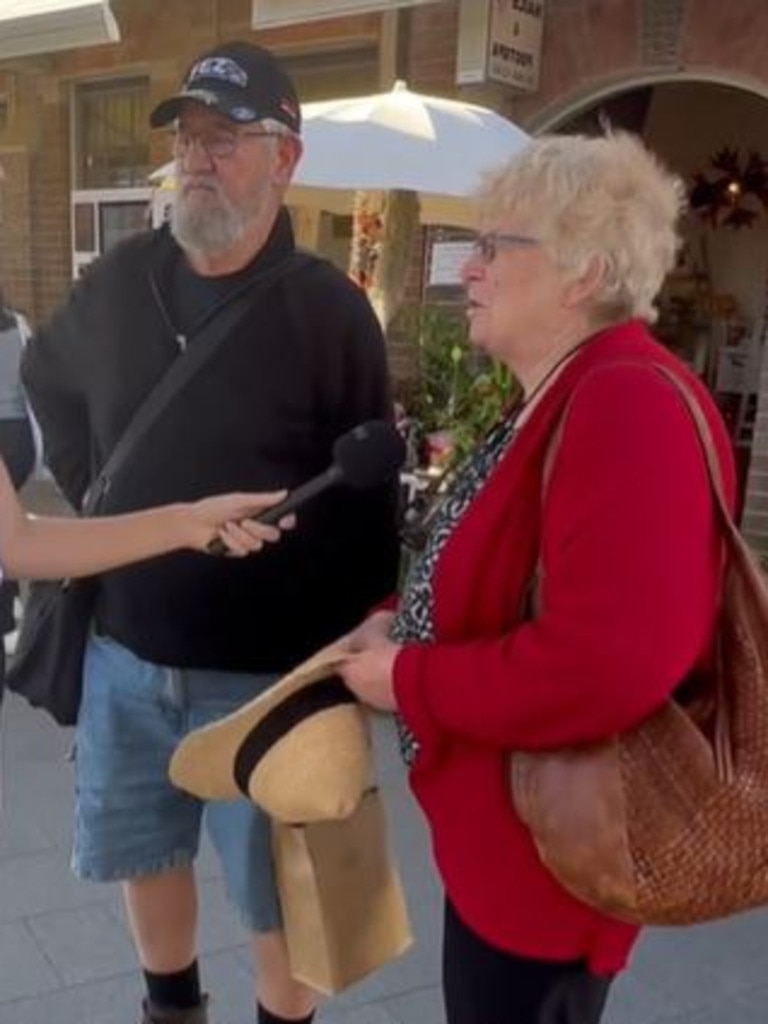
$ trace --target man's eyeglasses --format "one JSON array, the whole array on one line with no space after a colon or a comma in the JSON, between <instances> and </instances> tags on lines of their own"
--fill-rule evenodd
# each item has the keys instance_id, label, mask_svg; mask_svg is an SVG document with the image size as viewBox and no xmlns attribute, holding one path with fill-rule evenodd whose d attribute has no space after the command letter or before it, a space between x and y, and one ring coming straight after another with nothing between
<instances>
[{"instance_id":1,"label":"man's eyeglasses","mask_svg":"<svg viewBox=\"0 0 768 1024\"><path fill-rule=\"evenodd\" d=\"M479 233L473 241L473 252L484 264L490 264L496 257L499 249L529 248L539 245L539 240L535 237L510 233L495 232Z\"/></svg>"},{"instance_id":2,"label":"man's eyeglasses","mask_svg":"<svg viewBox=\"0 0 768 1024\"><path fill-rule=\"evenodd\" d=\"M204 152L212 159L227 159L233 155L245 139L260 139L285 136L283 132L264 130L258 130L234 132L225 130L202 132L190 132L183 129L177 129L171 133L173 153L178 158L183 158L189 155L195 143L199 143Z\"/></svg>"}]
</instances>

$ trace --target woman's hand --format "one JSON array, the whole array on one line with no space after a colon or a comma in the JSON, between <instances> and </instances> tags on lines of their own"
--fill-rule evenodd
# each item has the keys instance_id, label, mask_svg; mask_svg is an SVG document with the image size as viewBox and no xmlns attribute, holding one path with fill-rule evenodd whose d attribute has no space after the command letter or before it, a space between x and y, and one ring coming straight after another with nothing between
<instances>
[{"instance_id":1,"label":"woman's hand","mask_svg":"<svg viewBox=\"0 0 768 1024\"><path fill-rule=\"evenodd\" d=\"M362 702L380 710L391 710L395 707L392 680L392 666L399 647L389 640L391 628L395 616L394 612L382 610L373 613L344 638L344 645L349 653L349 657L340 668L340 673L346 684Z\"/></svg>"},{"instance_id":2,"label":"woman's hand","mask_svg":"<svg viewBox=\"0 0 768 1024\"><path fill-rule=\"evenodd\" d=\"M183 546L206 553L214 540L219 539L226 549L226 554L242 557L260 550L265 543L272 543L278 540L282 531L290 529L295 525L295 516L283 517L276 526L259 523L253 518L284 499L287 491L263 493L240 493L221 495L176 507L183 538Z\"/></svg>"},{"instance_id":3,"label":"woman's hand","mask_svg":"<svg viewBox=\"0 0 768 1024\"><path fill-rule=\"evenodd\" d=\"M394 692L394 662L402 646L387 639L378 639L371 645L355 653L351 653L341 666L339 672L347 686L361 701L378 710L391 711L396 709L396 702Z\"/></svg>"},{"instance_id":4,"label":"woman's hand","mask_svg":"<svg viewBox=\"0 0 768 1024\"><path fill-rule=\"evenodd\" d=\"M395 612L383 610L373 613L343 639L351 652L361 652L370 647L376 646L389 640L392 623L395 617Z\"/></svg>"}]
</instances>

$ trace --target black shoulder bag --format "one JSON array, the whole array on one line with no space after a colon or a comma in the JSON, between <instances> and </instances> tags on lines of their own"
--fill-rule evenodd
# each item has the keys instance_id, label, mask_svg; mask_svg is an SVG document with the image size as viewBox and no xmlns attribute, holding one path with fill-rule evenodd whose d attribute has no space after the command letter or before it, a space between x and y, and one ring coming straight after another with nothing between
<instances>
[{"instance_id":1,"label":"black shoulder bag","mask_svg":"<svg viewBox=\"0 0 768 1024\"><path fill-rule=\"evenodd\" d=\"M74 580L42 581L32 584L26 602L15 653L9 667L7 682L9 689L22 695L32 706L43 708L62 726L75 725L82 693L83 660L98 587L98 576ZM83 516L92 515L109 489L111 482L166 407L218 349L253 303L255 296L276 281L310 263L313 257L297 251L253 282L253 286L236 297L206 324L183 355L178 357L143 402L91 487L83 507Z\"/></svg>"}]
</instances>

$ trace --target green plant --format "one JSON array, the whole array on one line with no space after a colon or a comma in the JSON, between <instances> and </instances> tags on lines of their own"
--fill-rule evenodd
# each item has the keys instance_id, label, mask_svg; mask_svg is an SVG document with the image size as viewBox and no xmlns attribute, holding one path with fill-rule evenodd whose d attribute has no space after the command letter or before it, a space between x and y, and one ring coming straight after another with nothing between
<instances>
[{"instance_id":1,"label":"green plant","mask_svg":"<svg viewBox=\"0 0 768 1024\"><path fill-rule=\"evenodd\" d=\"M444 431L451 433L455 458L462 458L497 421L514 392L516 384L509 370L503 365L490 359L471 347L467 340L466 319L463 312L444 308L426 306L408 312L405 333L418 355L418 372L406 405L409 414L419 420L425 433Z\"/></svg>"}]
</instances>

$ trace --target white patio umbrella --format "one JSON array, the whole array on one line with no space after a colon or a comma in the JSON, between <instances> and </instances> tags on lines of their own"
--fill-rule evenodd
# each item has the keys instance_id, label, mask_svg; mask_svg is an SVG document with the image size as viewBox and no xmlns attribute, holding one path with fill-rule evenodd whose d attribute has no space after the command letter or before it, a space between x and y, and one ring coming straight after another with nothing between
<instances>
[{"instance_id":1,"label":"white patio umbrella","mask_svg":"<svg viewBox=\"0 0 768 1024\"><path fill-rule=\"evenodd\" d=\"M461 101L412 93L403 82L397 82L392 92L306 104L302 107L304 148L288 201L338 212L342 209L364 211L379 202L383 207L383 235L379 238L370 293L383 324L387 325L399 306L406 284L410 243L418 223L470 226L473 221L472 199L484 172L505 162L529 143L529 136L506 118L486 108ZM352 247L359 251L362 245L359 236Z\"/></svg>"},{"instance_id":2,"label":"white patio umbrella","mask_svg":"<svg viewBox=\"0 0 768 1024\"><path fill-rule=\"evenodd\" d=\"M305 104L302 108L304 153L294 179L295 185L334 190L410 190L427 197L468 199L477 188L482 172L510 158L530 141L529 136L505 117L483 107L459 101L413 93L401 81L390 92L363 97Z\"/></svg>"}]
</instances>

